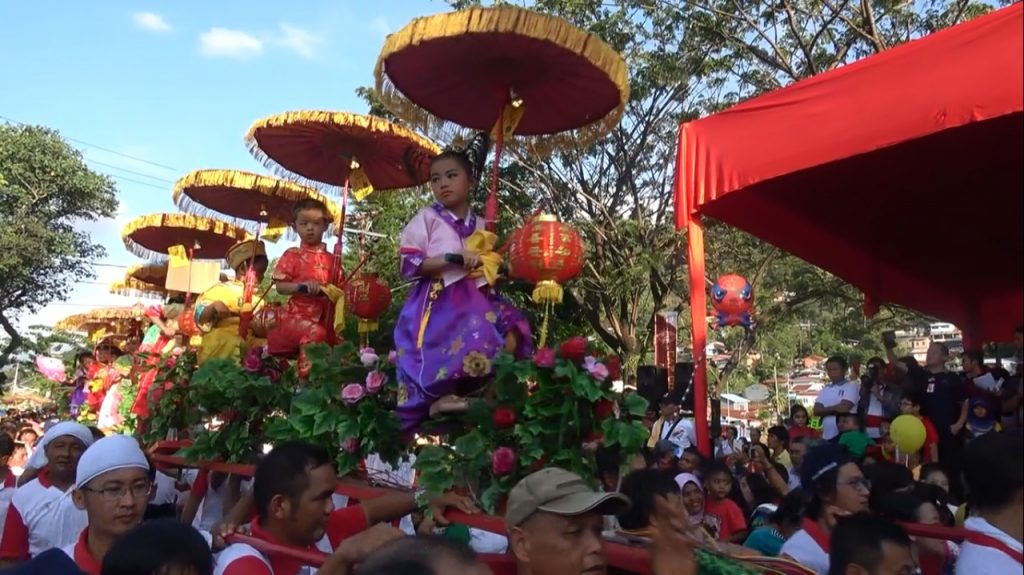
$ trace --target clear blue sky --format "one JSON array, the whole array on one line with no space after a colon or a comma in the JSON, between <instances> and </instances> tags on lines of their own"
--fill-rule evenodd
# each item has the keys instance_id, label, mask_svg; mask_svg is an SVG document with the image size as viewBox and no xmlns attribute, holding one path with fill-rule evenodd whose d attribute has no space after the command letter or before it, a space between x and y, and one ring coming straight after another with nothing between
<instances>
[{"instance_id":1,"label":"clear blue sky","mask_svg":"<svg viewBox=\"0 0 1024 575\"><path fill-rule=\"evenodd\" d=\"M56 128L81 150L92 167L116 178L121 208L117 218L88 226L94 240L107 247L108 254L97 267L97 281L77 287L65 303L55 304L19 322L51 324L66 315L87 311L87 306L128 305L138 300L109 295L104 285L123 276L124 267L139 261L124 249L119 233L122 225L135 216L160 211L175 211L170 199L172 181L194 168L229 168L264 171L243 146L243 134L257 118L289 110L319 108L364 112L366 108L353 92L357 87L371 85L374 62L385 37L415 17L449 10L442 0L309 0L286 2L265 0L130 2L98 0L87 2L3 2L0 6L0 54L5 54L0 80L0 118Z\"/></svg>"}]
</instances>

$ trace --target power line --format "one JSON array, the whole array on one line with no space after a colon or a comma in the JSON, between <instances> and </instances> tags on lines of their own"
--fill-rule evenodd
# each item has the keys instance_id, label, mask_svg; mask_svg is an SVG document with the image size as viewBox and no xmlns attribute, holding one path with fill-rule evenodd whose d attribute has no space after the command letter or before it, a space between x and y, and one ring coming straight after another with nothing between
<instances>
[{"instance_id":1,"label":"power line","mask_svg":"<svg viewBox=\"0 0 1024 575\"><path fill-rule=\"evenodd\" d=\"M121 171L131 174L170 184L174 184L174 181L164 178L140 172L135 171L115 165L102 162L86 158L86 161L91 164L94 164Z\"/></svg>"},{"instance_id":2,"label":"power line","mask_svg":"<svg viewBox=\"0 0 1024 575\"><path fill-rule=\"evenodd\" d=\"M71 137L61 136L67 140L73 142L112 154L133 160L139 162L175 172L181 172L176 168L155 162L127 154ZM23 126L30 125L6 116L0 115L0 119Z\"/></svg>"},{"instance_id":3,"label":"power line","mask_svg":"<svg viewBox=\"0 0 1024 575\"><path fill-rule=\"evenodd\" d=\"M151 182L146 182L130 178L116 174L105 172L99 172L104 175L120 180L161 190L167 190L166 186L155 184Z\"/></svg>"}]
</instances>

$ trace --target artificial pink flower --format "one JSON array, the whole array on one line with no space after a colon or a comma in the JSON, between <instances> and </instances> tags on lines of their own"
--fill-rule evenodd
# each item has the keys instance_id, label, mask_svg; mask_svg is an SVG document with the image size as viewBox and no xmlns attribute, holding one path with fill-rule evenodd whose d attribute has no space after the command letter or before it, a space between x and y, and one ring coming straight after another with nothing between
<instances>
[{"instance_id":1,"label":"artificial pink flower","mask_svg":"<svg viewBox=\"0 0 1024 575\"><path fill-rule=\"evenodd\" d=\"M262 349L257 347L250 350L243 360L243 368L250 373L256 373L260 371L262 360Z\"/></svg>"},{"instance_id":2,"label":"artificial pink flower","mask_svg":"<svg viewBox=\"0 0 1024 575\"><path fill-rule=\"evenodd\" d=\"M365 383L366 391L371 394L376 394L386 385L388 380L386 375L382 372L378 371L370 371L367 375Z\"/></svg>"},{"instance_id":3,"label":"artificial pink flower","mask_svg":"<svg viewBox=\"0 0 1024 575\"><path fill-rule=\"evenodd\" d=\"M341 397L344 402L348 404L355 404L365 396L365 390L362 384L356 383L352 383L344 386L341 392Z\"/></svg>"},{"instance_id":4,"label":"artificial pink flower","mask_svg":"<svg viewBox=\"0 0 1024 575\"><path fill-rule=\"evenodd\" d=\"M389 364L393 365L397 365L398 356L397 352L395 350L391 350L388 355L387 359Z\"/></svg>"},{"instance_id":5,"label":"artificial pink flower","mask_svg":"<svg viewBox=\"0 0 1024 575\"><path fill-rule=\"evenodd\" d=\"M363 366L367 368L371 368L378 362L379 358L375 351L371 348L367 347L360 350L360 360Z\"/></svg>"},{"instance_id":6,"label":"artificial pink flower","mask_svg":"<svg viewBox=\"0 0 1024 575\"><path fill-rule=\"evenodd\" d=\"M516 469L517 457L516 453L512 448L506 447L499 447L491 454L492 470L493 474L497 477L502 477L510 474Z\"/></svg>"},{"instance_id":7,"label":"artificial pink flower","mask_svg":"<svg viewBox=\"0 0 1024 575\"><path fill-rule=\"evenodd\" d=\"M533 359L536 366L544 368L549 368L554 367L556 359L556 355L554 350L548 347L541 347L535 351Z\"/></svg>"},{"instance_id":8,"label":"artificial pink flower","mask_svg":"<svg viewBox=\"0 0 1024 575\"><path fill-rule=\"evenodd\" d=\"M593 377L599 381L603 381L607 379L609 375L609 370L605 365L592 356L588 356L584 359L583 366L590 374Z\"/></svg>"}]
</instances>

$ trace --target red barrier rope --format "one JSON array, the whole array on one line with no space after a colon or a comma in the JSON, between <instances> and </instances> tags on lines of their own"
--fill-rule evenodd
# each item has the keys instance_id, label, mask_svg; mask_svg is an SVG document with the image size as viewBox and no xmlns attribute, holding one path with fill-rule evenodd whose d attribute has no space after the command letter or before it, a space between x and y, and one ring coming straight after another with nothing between
<instances>
[{"instance_id":1,"label":"red barrier rope","mask_svg":"<svg viewBox=\"0 0 1024 575\"><path fill-rule=\"evenodd\" d=\"M327 555L318 551L307 551L270 542L250 536L236 533L225 537L226 543L242 543L247 544L264 554L269 555L281 555L289 557L302 562L303 564L319 568L325 562Z\"/></svg>"},{"instance_id":2,"label":"red barrier rope","mask_svg":"<svg viewBox=\"0 0 1024 575\"><path fill-rule=\"evenodd\" d=\"M650 574L650 557L647 549L609 541L605 542L609 565L639 574ZM191 467L251 477L254 472L254 466L250 465L203 461L189 462L179 456L152 453L151 458L158 466L175 467ZM286 547L239 534L228 536L229 542L247 543L262 552L289 556L309 565L320 567L326 555ZM471 515L450 509L444 516L450 521L497 534L506 534L505 521L499 517L479 514ZM909 535L960 542L970 536L966 529L923 524L901 523ZM396 492L395 489L366 486L342 481L336 488L337 493L359 500L367 500ZM162 443L157 451L170 447ZM977 534L970 534L971 539Z\"/></svg>"}]
</instances>

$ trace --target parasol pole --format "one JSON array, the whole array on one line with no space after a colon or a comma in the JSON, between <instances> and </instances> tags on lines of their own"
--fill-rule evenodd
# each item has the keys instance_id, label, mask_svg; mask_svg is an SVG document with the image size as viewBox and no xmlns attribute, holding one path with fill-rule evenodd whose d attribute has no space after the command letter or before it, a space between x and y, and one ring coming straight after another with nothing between
<instances>
[{"instance_id":1,"label":"parasol pole","mask_svg":"<svg viewBox=\"0 0 1024 575\"><path fill-rule=\"evenodd\" d=\"M497 191L498 185L500 160L503 152L504 136L505 127L504 126L505 106L503 105L499 111L499 115L497 123L497 132L495 140L495 159L492 167L491 184L488 197L485 208L485 217L486 229L492 233L496 232L497 214Z\"/></svg>"},{"instance_id":2,"label":"parasol pole","mask_svg":"<svg viewBox=\"0 0 1024 575\"><path fill-rule=\"evenodd\" d=\"M239 324L238 333L244 340L248 335L249 330L254 311L253 298L256 287L256 277L254 269L254 264L257 250L255 246L259 244L262 224L257 220L255 235L255 242L249 260L249 264L245 274L242 306L239 316ZM265 206L261 206L259 214L261 218L267 217L267 212Z\"/></svg>"}]
</instances>

